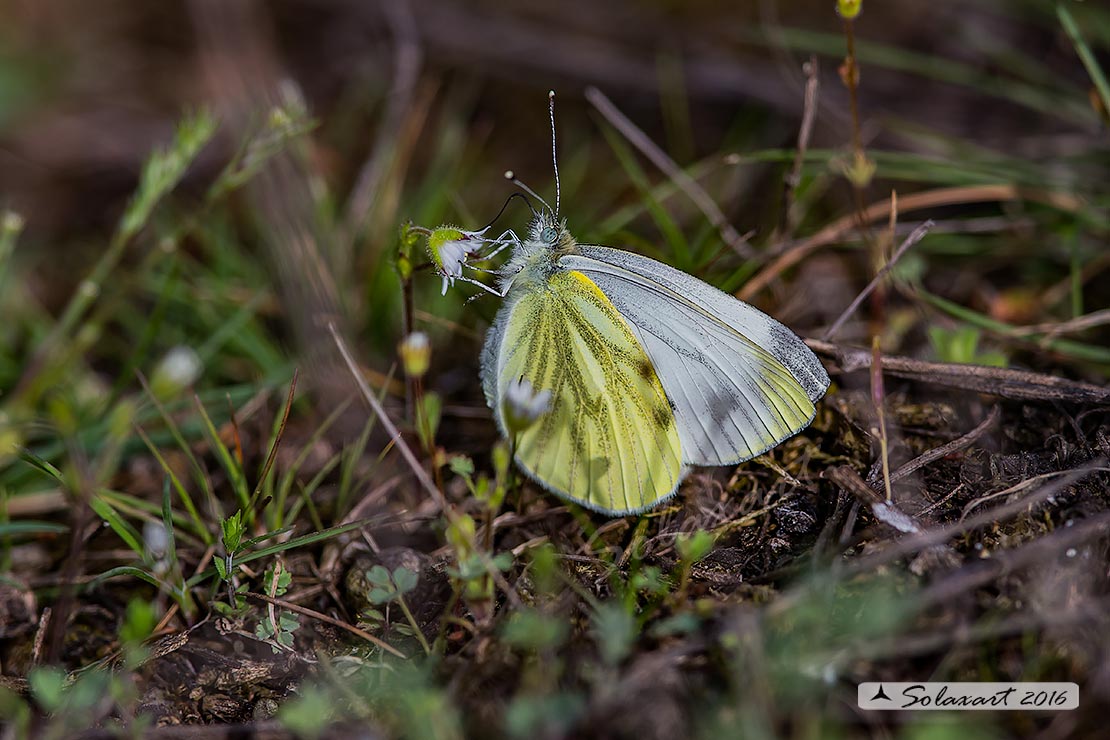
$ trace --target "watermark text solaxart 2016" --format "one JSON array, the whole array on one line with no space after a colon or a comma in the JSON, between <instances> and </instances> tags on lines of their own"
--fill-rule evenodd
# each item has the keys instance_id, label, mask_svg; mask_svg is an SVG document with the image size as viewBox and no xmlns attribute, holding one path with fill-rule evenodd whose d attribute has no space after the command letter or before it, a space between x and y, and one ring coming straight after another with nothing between
<instances>
[{"instance_id":1,"label":"watermark text solaxart 2016","mask_svg":"<svg viewBox=\"0 0 1110 740\"><path fill-rule=\"evenodd\" d=\"M868 682L858 685L858 706L865 710L996 710L1056 711L1077 709L1079 705L1079 688L1076 683L1060 682L1024 682L1012 683L990 682Z\"/></svg>"}]
</instances>

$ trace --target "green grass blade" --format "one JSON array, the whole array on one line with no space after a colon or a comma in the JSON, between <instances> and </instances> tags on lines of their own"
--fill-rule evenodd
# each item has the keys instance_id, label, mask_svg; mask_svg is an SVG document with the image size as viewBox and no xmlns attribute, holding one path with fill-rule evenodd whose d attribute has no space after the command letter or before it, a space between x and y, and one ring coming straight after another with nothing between
<instances>
[{"instance_id":1,"label":"green grass blade","mask_svg":"<svg viewBox=\"0 0 1110 740\"><path fill-rule=\"evenodd\" d=\"M169 483L172 484L193 522L195 531L204 541L206 546L214 543L214 537L205 525L204 521L201 517L190 494L161 453L141 427L136 427L136 432L141 438L162 469Z\"/></svg>"},{"instance_id":2,"label":"green grass blade","mask_svg":"<svg viewBox=\"0 0 1110 740\"><path fill-rule=\"evenodd\" d=\"M1061 23L1073 44L1079 57L1087 71L1100 97L1104 109L1110 116L1110 85L1098 62L1080 33L1079 27L1071 13L1064 3L1058 2L1056 6L1057 14Z\"/></svg>"},{"instance_id":3,"label":"green grass blade","mask_svg":"<svg viewBox=\"0 0 1110 740\"><path fill-rule=\"evenodd\" d=\"M378 522L382 517L372 517L318 531L249 553L244 553L234 557L233 566L250 562L269 556L330 539L331 538L357 529ZM217 574L214 567L194 576L187 582L187 586L192 587Z\"/></svg>"},{"instance_id":4,"label":"green grass blade","mask_svg":"<svg viewBox=\"0 0 1110 740\"><path fill-rule=\"evenodd\" d=\"M58 523L34 520L20 520L18 521L0 522L0 536L50 534L61 534L69 531L69 527Z\"/></svg>"},{"instance_id":5,"label":"green grass blade","mask_svg":"<svg viewBox=\"0 0 1110 740\"><path fill-rule=\"evenodd\" d=\"M248 491L244 473L241 466L235 459L228 447L223 443L216 428L199 397L194 396L194 405L200 415L211 448L216 454L229 478L234 491L247 516L252 516L249 510L250 496Z\"/></svg>"},{"instance_id":6,"label":"green grass blade","mask_svg":"<svg viewBox=\"0 0 1110 740\"><path fill-rule=\"evenodd\" d=\"M1027 343L1045 347L1050 350L1079 359L1110 365L1110 348L1086 344L1072 340L1055 338L1045 341L1019 333L1017 327L987 316L919 288L915 292L930 304L954 317L986 330Z\"/></svg>"},{"instance_id":7,"label":"green grass blade","mask_svg":"<svg viewBox=\"0 0 1110 740\"><path fill-rule=\"evenodd\" d=\"M114 577L127 576L138 578L155 587L161 589L164 585L156 578L152 574L141 568L133 566L118 566L100 574L86 585L85 589L90 590L94 588L104 581Z\"/></svg>"},{"instance_id":8,"label":"green grass blade","mask_svg":"<svg viewBox=\"0 0 1110 740\"><path fill-rule=\"evenodd\" d=\"M135 528L118 514L113 506L98 495L94 495L89 501L90 507L139 557L145 560L147 553L140 534Z\"/></svg>"}]
</instances>

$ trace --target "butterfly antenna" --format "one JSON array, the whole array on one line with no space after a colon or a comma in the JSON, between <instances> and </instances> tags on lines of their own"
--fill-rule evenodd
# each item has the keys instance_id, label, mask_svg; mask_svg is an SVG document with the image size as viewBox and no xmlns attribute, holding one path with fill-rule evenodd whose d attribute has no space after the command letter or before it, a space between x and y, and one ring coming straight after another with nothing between
<instances>
[{"instance_id":1,"label":"butterfly antenna","mask_svg":"<svg viewBox=\"0 0 1110 740\"><path fill-rule=\"evenodd\" d=\"M552 157L555 180L556 198L555 217L558 218L560 207L560 182L556 150L556 133L554 109L555 103L555 90L549 90L549 116L551 128Z\"/></svg>"},{"instance_id":2,"label":"butterfly antenna","mask_svg":"<svg viewBox=\"0 0 1110 740\"><path fill-rule=\"evenodd\" d=\"M481 233L493 226L498 221L514 198L521 198L535 217L536 211L528 197L523 193L512 193L506 200L496 216L478 233Z\"/></svg>"},{"instance_id":3,"label":"butterfly antenna","mask_svg":"<svg viewBox=\"0 0 1110 740\"><path fill-rule=\"evenodd\" d=\"M517 178L512 170L509 170L504 173L505 178L520 188L543 204L546 208L554 214L555 213L544 199Z\"/></svg>"}]
</instances>

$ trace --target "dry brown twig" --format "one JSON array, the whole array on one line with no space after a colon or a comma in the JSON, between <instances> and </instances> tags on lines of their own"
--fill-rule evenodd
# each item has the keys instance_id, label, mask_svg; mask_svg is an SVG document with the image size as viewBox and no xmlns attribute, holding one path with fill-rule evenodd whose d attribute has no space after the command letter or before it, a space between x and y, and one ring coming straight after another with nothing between
<instances>
[{"instance_id":1,"label":"dry brown twig","mask_svg":"<svg viewBox=\"0 0 1110 740\"><path fill-rule=\"evenodd\" d=\"M1045 204L1063 211L1076 212L1086 206L1081 199L1073 195L1037 189L1024 188L1008 184L940 188L899 197L898 209L902 213L942 206L999 201L1027 200ZM781 274L798 263L813 251L841 240L857 228L859 215L854 212L838 219L804 240L780 248L781 254L746 283L736 295L743 300L750 301ZM862 214L864 221L870 223L889 216L892 204L889 199L885 198L865 208Z\"/></svg>"},{"instance_id":2,"label":"dry brown twig","mask_svg":"<svg viewBox=\"0 0 1110 740\"><path fill-rule=\"evenodd\" d=\"M1078 482L1092 473L1102 471L1106 466L1106 459L1096 458L1083 465L1062 472L1058 479L1020 499L945 526L924 530L918 534L898 541L878 553L859 558L844 567L843 576L848 578L861 573L868 572L906 556L945 542L952 538L985 526L1004 521L1060 493L1068 487Z\"/></svg>"},{"instance_id":3,"label":"dry brown twig","mask_svg":"<svg viewBox=\"0 0 1110 740\"><path fill-rule=\"evenodd\" d=\"M921 609L937 604L945 603L965 592L994 581L999 575L1042 562L1053 554L1061 554L1069 548L1105 534L1110 528L1110 512L1103 512L1088 519L1079 521L1073 526L1060 528L1023 546L1008 550L996 551L990 558L977 559L945 578L939 580L927 587L915 598L914 603Z\"/></svg>"},{"instance_id":4,"label":"dry brown twig","mask_svg":"<svg viewBox=\"0 0 1110 740\"><path fill-rule=\"evenodd\" d=\"M911 475L927 465L970 446L986 433L999 420L1001 413L1000 406L994 405L987 416L975 429L948 443L928 451L901 466L889 476L892 484Z\"/></svg>"},{"instance_id":5,"label":"dry brown twig","mask_svg":"<svg viewBox=\"0 0 1110 740\"><path fill-rule=\"evenodd\" d=\"M1110 309L1103 309L1097 311L1060 322L1051 322L1015 327L1008 332L1016 336L1028 336L1042 334L1046 335L1040 341L1045 344L1064 334L1074 333L1110 324Z\"/></svg>"},{"instance_id":6,"label":"dry brown twig","mask_svg":"<svg viewBox=\"0 0 1110 740\"><path fill-rule=\"evenodd\" d=\"M1029 371L964 364L932 362L897 356L883 355L883 373L921 382L1018 400L1058 401L1077 403L1110 403L1110 388ZM817 353L835 359L843 374L868 369L872 363L871 353L863 349L847 347L824 341L807 339L806 344Z\"/></svg>"},{"instance_id":7,"label":"dry brown twig","mask_svg":"<svg viewBox=\"0 0 1110 740\"><path fill-rule=\"evenodd\" d=\"M905 533L917 533L922 531L920 524L911 516L894 506L888 496L884 499L879 490L880 486L893 484L934 462L969 446L985 434L1000 418L1000 409L995 405L985 420L968 433L946 444L931 450L906 463L882 479L868 484L850 466L837 466L826 471L825 476L834 481L843 489L871 507L875 516L883 522Z\"/></svg>"},{"instance_id":8,"label":"dry brown twig","mask_svg":"<svg viewBox=\"0 0 1110 740\"><path fill-rule=\"evenodd\" d=\"M876 492L873 487L868 485L850 466L843 465L831 468L825 472L825 476L869 506L877 519L902 533L919 533L924 530L913 518L894 505L892 501Z\"/></svg>"},{"instance_id":9,"label":"dry brown twig","mask_svg":"<svg viewBox=\"0 0 1110 740\"><path fill-rule=\"evenodd\" d=\"M266 602L270 607L275 606L307 616L345 630L365 640L402 659L407 658L404 654L382 640L359 628L320 612L285 600L275 598L267 595L250 592L245 592L245 596Z\"/></svg>"},{"instance_id":10,"label":"dry brown twig","mask_svg":"<svg viewBox=\"0 0 1110 740\"><path fill-rule=\"evenodd\" d=\"M1005 489L981 496L969 502L961 511L960 520L964 520L972 510L990 501L1000 498L1017 494L1042 482L1067 473L1070 471L1053 471L1025 479L1016 484ZM1091 468L1096 471L1110 472L1110 468Z\"/></svg>"},{"instance_id":11,"label":"dry brown twig","mask_svg":"<svg viewBox=\"0 0 1110 740\"><path fill-rule=\"evenodd\" d=\"M890 259L837 319L830 326L822 336L823 341L831 339L873 290L879 285L881 280L886 276L908 249L922 240L935 223L931 220L927 220L908 235Z\"/></svg>"},{"instance_id":12,"label":"dry brown twig","mask_svg":"<svg viewBox=\"0 0 1110 740\"><path fill-rule=\"evenodd\" d=\"M686 194L718 231L723 241L742 257L751 258L755 256L754 250L744 237L731 225L716 203L708 193L627 117L596 87L587 87L585 97L606 119L616 129L660 170L672 180L679 189Z\"/></svg>"},{"instance_id":13,"label":"dry brown twig","mask_svg":"<svg viewBox=\"0 0 1110 740\"><path fill-rule=\"evenodd\" d=\"M794 160L790 171L784 179L783 201L779 229L779 239L788 238L793 232L794 224L791 218L795 191L801 179L801 172L816 116L819 85L819 69L816 55L811 55L809 61L802 66L806 79L803 100L803 111Z\"/></svg>"}]
</instances>

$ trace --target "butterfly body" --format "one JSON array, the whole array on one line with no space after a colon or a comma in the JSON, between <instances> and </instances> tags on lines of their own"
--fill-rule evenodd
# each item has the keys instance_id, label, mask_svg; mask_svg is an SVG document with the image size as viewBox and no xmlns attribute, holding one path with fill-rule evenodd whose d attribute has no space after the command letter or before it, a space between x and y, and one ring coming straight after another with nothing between
<instances>
[{"instance_id":1,"label":"butterfly body","mask_svg":"<svg viewBox=\"0 0 1110 740\"><path fill-rule=\"evenodd\" d=\"M510 293L544 286L559 269L558 260L563 256L576 253L579 245L560 223L557 227L551 218L536 218L530 226L527 238L516 241L510 258L499 272L501 293L511 300Z\"/></svg>"},{"instance_id":2,"label":"butterfly body","mask_svg":"<svg viewBox=\"0 0 1110 740\"><path fill-rule=\"evenodd\" d=\"M674 268L624 250L579 244L550 212L535 215L526 238L514 241L512 256L500 271L500 291L506 298L487 336L482 358L483 388L503 434L508 434L503 403L509 383L523 379L551 396L550 410L533 426L515 435L516 463L533 479L556 494L611 515L634 513L655 505L676 492L688 465L727 465L752 458L804 428L814 417L814 402L824 393L829 380L819 361L791 331L759 311Z\"/></svg>"}]
</instances>

